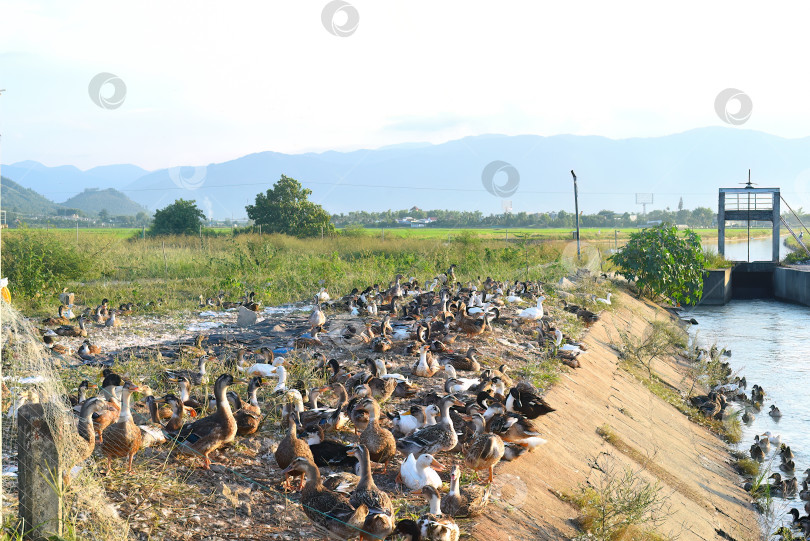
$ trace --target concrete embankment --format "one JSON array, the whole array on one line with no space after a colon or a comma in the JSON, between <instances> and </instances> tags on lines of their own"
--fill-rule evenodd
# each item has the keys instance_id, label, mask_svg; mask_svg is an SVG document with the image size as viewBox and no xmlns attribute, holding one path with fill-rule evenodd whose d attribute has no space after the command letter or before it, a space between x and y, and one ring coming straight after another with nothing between
<instances>
[{"instance_id":1,"label":"concrete embankment","mask_svg":"<svg viewBox=\"0 0 810 541\"><path fill-rule=\"evenodd\" d=\"M610 344L620 342L618 329L641 336L651 321L670 317L666 311L622 293L617 295L619 307L613 312L604 312L601 319L588 333L584 341L590 349L581 357L582 367L564 374L546 395L546 400L558 410L538 419L547 443L520 460L500 465L496 474L496 486L500 486L501 503L489 507L485 516L479 519L473 533L475 539L503 540L544 539L566 539L578 534L575 521L579 510L557 497L561 493L574 494L586 481L597 482L600 474L589 466L590 461L603 453L609 454L619 467L642 471L639 475L660 483L671 514L657 531L690 540L746 540L758 538L759 526L749 496L741 487L741 479L734 469L727 445L714 433L690 421L671 405L652 393L635 377L620 367L617 352ZM692 385L685 362L677 357L655 361L653 368L666 384L685 395ZM609 444L596 431L607 424L622 445Z\"/></svg>"}]
</instances>

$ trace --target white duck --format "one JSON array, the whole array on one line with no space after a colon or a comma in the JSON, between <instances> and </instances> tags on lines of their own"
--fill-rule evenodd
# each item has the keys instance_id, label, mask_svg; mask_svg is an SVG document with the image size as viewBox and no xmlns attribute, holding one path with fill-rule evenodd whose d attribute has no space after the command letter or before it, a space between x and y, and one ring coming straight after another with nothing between
<instances>
[{"instance_id":1,"label":"white duck","mask_svg":"<svg viewBox=\"0 0 810 541\"><path fill-rule=\"evenodd\" d=\"M278 366L275 371L275 375L278 379L278 382L274 389L273 393L284 393L287 389L286 383L287 381L287 376L286 369L282 366ZM299 394L300 397L300 391Z\"/></svg>"},{"instance_id":2,"label":"white duck","mask_svg":"<svg viewBox=\"0 0 810 541\"><path fill-rule=\"evenodd\" d=\"M388 373L387 368L383 359L382 358L378 358L373 361L377 371L376 377L378 377L381 379L394 379L401 382L409 383L409 381L406 377L401 374L395 373Z\"/></svg>"},{"instance_id":3,"label":"white duck","mask_svg":"<svg viewBox=\"0 0 810 541\"><path fill-rule=\"evenodd\" d=\"M466 391L475 386L481 383L480 379L458 377L457 373L453 365L448 363L443 366L443 369L449 381L453 382L453 387L455 390L451 391L446 389L446 391L452 394L462 391Z\"/></svg>"},{"instance_id":4,"label":"white duck","mask_svg":"<svg viewBox=\"0 0 810 541\"><path fill-rule=\"evenodd\" d=\"M432 377L435 373L441 369L441 367L434 356L428 354L429 345L423 345L420 352L420 357L418 361L412 365L411 372L415 375L421 377Z\"/></svg>"},{"instance_id":5,"label":"white duck","mask_svg":"<svg viewBox=\"0 0 810 541\"><path fill-rule=\"evenodd\" d=\"M542 318L544 314L544 312L542 304L546 297L540 296L537 300L537 306L524 309L518 315L521 319L530 320L538 320Z\"/></svg>"},{"instance_id":6,"label":"white duck","mask_svg":"<svg viewBox=\"0 0 810 541\"><path fill-rule=\"evenodd\" d=\"M436 424L437 418L441 413L439 408L436 404L431 404L425 408L425 420L423 426L431 426Z\"/></svg>"},{"instance_id":7,"label":"white duck","mask_svg":"<svg viewBox=\"0 0 810 541\"><path fill-rule=\"evenodd\" d=\"M442 482L436 470L440 471L444 470L444 466L437 461L431 454L421 454L418 459L415 459L413 454L409 454L406 460L402 463L399 474L397 478L397 482L401 482L411 490L418 490L425 486L431 486L438 489L442 486Z\"/></svg>"},{"instance_id":8,"label":"white duck","mask_svg":"<svg viewBox=\"0 0 810 541\"><path fill-rule=\"evenodd\" d=\"M604 304L609 305L611 305L611 297L612 293L608 291L607 298L599 298L594 296L593 299L594 297L595 302Z\"/></svg>"},{"instance_id":9,"label":"white duck","mask_svg":"<svg viewBox=\"0 0 810 541\"><path fill-rule=\"evenodd\" d=\"M771 431L766 431L763 435L763 437L767 437L771 444L777 447L781 445L781 435L777 434L772 434Z\"/></svg>"},{"instance_id":10,"label":"white duck","mask_svg":"<svg viewBox=\"0 0 810 541\"><path fill-rule=\"evenodd\" d=\"M246 369L241 366L237 365L237 369L249 376L273 377L277 375L277 369L285 363L285 360L282 356L277 358L273 356L272 352L264 358L272 361L269 363L255 363Z\"/></svg>"},{"instance_id":11,"label":"white duck","mask_svg":"<svg viewBox=\"0 0 810 541\"><path fill-rule=\"evenodd\" d=\"M571 344L561 344L563 339L563 333L559 329L555 329L555 336L556 346L559 351L567 351L579 354L585 352L579 346L575 346Z\"/></svg>"},{"instance_id":12,"label":"white duck","mask_svg":"<svg viewBox=\"0 0 810 541\"><path fill-rule=\"evenodd\" d=\"M317 298L318 302L322 303L326 303L330 300L330 296L328 293L326 288L324 287L325 288L321 288L317 295Z\"/></svg>"}]
</instances>

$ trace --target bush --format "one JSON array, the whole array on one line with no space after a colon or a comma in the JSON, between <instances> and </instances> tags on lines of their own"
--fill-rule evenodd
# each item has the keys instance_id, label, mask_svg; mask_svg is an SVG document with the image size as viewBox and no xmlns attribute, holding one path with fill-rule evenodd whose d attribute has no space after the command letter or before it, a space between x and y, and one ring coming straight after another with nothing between
<instances>
[{"instance_id":1,"label":"bush","mask_svg":"<svg viewBox=\"0 0 810 541\"><path fill-rule=\"evenodd\" d=\"M85 254L44 231L20 230L14 236L4 235L2 247L2 270L9 279L9 287L13 293L27 297L37 304L61 291L65 280L94 277L97 273L91 264L91 258Z\"/></svg>"},{"instance_id":2,"label":"bush","mask_svg":"<svg viewBox=\"0 0 810 541\"><path fill-rule=\"evenodd\" d=\"M702 297L705 257L700 242L700 237L692 230L685 230L683 237L678 237L678 228L666 224L663 224L631 234L629 242L608 259L619 268L619 273L635 283L641 295L653 299L663 296L670 298L676 303L696 304Z\"/></svg>"}]
</instances>

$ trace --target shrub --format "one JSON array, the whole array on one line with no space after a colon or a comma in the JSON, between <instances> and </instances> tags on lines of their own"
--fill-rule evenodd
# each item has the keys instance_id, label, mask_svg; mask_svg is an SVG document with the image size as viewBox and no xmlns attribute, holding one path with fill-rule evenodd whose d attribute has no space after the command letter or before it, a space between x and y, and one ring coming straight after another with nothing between
<instances>
[{"instance_id":1,"label":"shrub","mask_svg":"<svg viewBox=\"0 0 810 541\"><path fill-rule=\"evenodd\" d=\"M608 259L619 268L619 273L636 283L641 295L653 299L663 296L671 298L678 303L693 304L701 300L703 285L703 270L705 266L705 257L700 242L700 237L692 230L685 230L683 237L678 237L678 228L666 224L663 224L631 234L629 242Z\"/></svg>"},{"instance_id":2,"label":"shrub","mask_svg":"<svg viewBox=\"0 0 810 541\"><path fill-rule=\"evenodd\" d=\"M20 230L16 235L4 235L2 247L2 266L4 274L9 278L10 288L16 294L25 296L36 305L60 291L65 280L83 278L92 278L96 273L91 264L91 258L85 254L44 231Z\"/></svg>"},{"instance_id":3,"label":"shrub","mask_svg":"<svg viewBox=\"0 0 810 541\"><path fill-rule=\"evenodd\" d=\"M195 201L188 201L183 199L179 199L170 205L155 212L153 223L148 232L150 236L169 235L196 235L200 232L200 228L205 218L204 212L196 206Z\"/></svg>"}]
</instances>

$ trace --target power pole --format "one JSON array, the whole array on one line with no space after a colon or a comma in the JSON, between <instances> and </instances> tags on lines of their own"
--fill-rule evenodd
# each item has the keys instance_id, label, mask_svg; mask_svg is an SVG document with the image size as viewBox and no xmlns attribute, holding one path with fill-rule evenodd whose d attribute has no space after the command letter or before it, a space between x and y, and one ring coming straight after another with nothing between
<instances>
[{"instance_id":1,"label":"power pole","mask_svg":"<svg viewBox=\"0 0 810 541\"><path fill-rule=\"evenodd\" d=\"M573 178L574 187L575 203L576 225L577 252L578 262L581 258L580 235L579 215L578 206L578 198L577 181L577 177L573 170L570 170L571 174Z\"/></svg>"}]
</instances>

